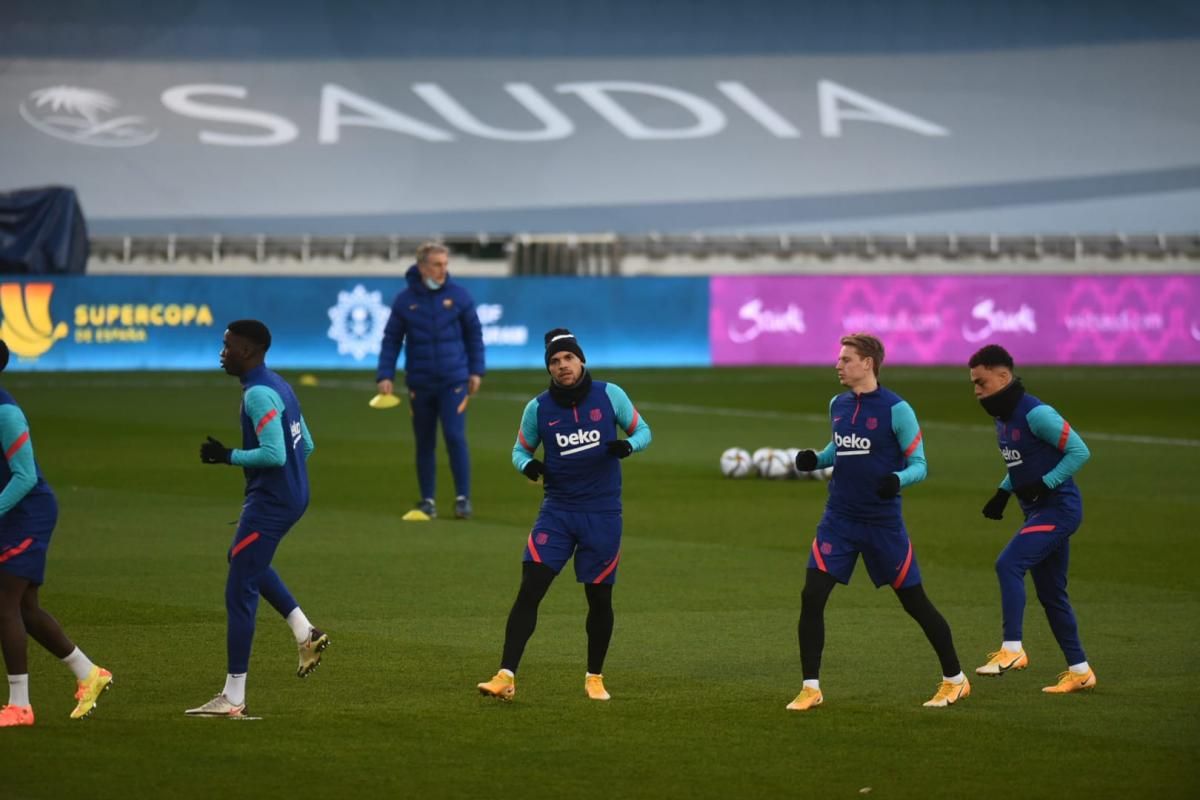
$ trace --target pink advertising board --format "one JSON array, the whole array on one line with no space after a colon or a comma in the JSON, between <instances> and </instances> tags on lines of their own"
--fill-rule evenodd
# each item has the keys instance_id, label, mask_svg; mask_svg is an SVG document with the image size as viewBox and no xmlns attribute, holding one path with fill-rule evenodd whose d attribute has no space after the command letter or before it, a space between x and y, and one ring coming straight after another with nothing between
<instances>
[{"instance_id":1,"label":"pink advertising board","mask_svg":"<svg viewBox=\"0 0 1200 800\"><path fill-rule=\"evenodd\" d=\"M920 276L852 275L847 276L719 277L711 278L709 332L714 365L786 364L832 365L841 335L855 331L873 332L885 342L887 363L964 365L972 352L987 343L1002 343L1022 364L1125 364L1200 363L1200 275L1053 275Z\"/></svg>"}]
</instances>

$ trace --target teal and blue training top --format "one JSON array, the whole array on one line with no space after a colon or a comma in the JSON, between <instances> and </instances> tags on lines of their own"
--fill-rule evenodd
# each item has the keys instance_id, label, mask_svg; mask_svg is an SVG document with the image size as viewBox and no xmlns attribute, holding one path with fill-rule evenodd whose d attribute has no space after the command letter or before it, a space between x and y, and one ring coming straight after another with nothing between
<instances>
[{"instance_id":1,"label":"teal and blue training top","mask_svg":"<svg viewBox=\"0 0 1200 800\"><path fill-rule=\"evenodd\" d=\"M243 396L241 412L242 448L231 451L231 463L244 468L246 483L243 522L285 531L301 517L310 501L306 461L315 447L293 390L285 380L263 364L242 376Z\"/></svg>"},{"instance_id":2,"label":"teal and blue training top","mask_svg":"<svg viewBox=\"0 0 1200 800\"><path fill-rule=\"evenodd\" d=\"M651 442L651 430L625 392L615 384L593 380L589 393L573 406L560 406L546 390L528 403L524 411L512 453L512 461L517 470L522 470L532 459L539 445L544 447L544 507L567 511L621 511L621 477L620 460L606 451L608 443L618 438L618 428L625 432L635 453L644 450Z\"/></svg>"},{"instance_id":3,"label":"teal and blue training top","mask_svg":"<svg viewBox=\"0 0 1200 800\"><path fill-rule=\"evenodd\" d=\"M1036 504L1020 504L1027 513L1035 507L1052 507L1067 511L1082 512L1082 498L1073 476L1090 457L1090 451L1082 439L1056 410L1031 394L1025 393L1008 419L995 418L998 447L1008 471L1000 485L1002 489L1008 490L1040 481L1052 491Z\"/></svg>"},{"instance_id":4,"label":"teal and blue training top","mask_svg":"<svg viewBox=\"0 0 1200 800\"><path fill-rule=\"evenodd\" d=\"M15 400L7 391L0 389L0 443L5 457L0 469L0 527L38 516L53 515L55 506L53 492L43 476L35 458L27 420Z\"/></svg>"},{"instance_id":5,"label":"teal and blue training top","mask_svg":"<svg viewBox=\"0 0 1200 800\"><path fill-rule=\"evenodd\" d=\"M857 394L849 390L836 396L830 402L832 440L818 455L818 468L834 467L826 510L853 520L894 525L902 524L900 496L884 499L876 495L880 480L888 473L898 474L902 489L924 480L927 472L922 433L914 411L910 405L895 393L882 386L873 391Z\"/></svg>"}]
</instances>

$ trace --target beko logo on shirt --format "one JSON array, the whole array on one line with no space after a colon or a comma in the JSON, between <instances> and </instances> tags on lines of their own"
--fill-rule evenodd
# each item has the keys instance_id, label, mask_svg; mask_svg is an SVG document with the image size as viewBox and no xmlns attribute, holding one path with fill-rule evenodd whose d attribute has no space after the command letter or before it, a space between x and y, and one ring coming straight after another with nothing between
<instances>
[{"instance_id":1,"label":"beko logo on shirt","mask_svg":"<svg viewBox=\"0 0 1200 800\"><path fill-rule=\"evenodd\" d=\"M835 444L839 449L837 455L843 456L852 455L861 455L870 453L871 443L870 439L856 434L852 434L845 436L835 433L834 438Z\"/></svg>"},{"instance_id":2,"label":"beko logo on shirt","mask_svg":"<svg viewBox=\"0 0 1200 800\"><path fill-rule=\"evenodd\" d=\"M1006 463L1009 468L1023 464L1021 451L1016 449L1007 447L1001 447L1001 453Z\"/></svg>"},{"instance_id":3,"label":"beko logo on shirt","mask_svg":"<svg viewBox=\"0 0 1200 800\"><path fill-rule=\"evenodd\" d=\"M561 455L567 455L600 446L601 434L599 430L585 431L581 429L569 434L555 433L556 444L561 448L571 448L561 450Z\"/></svg>"}]
</instances>

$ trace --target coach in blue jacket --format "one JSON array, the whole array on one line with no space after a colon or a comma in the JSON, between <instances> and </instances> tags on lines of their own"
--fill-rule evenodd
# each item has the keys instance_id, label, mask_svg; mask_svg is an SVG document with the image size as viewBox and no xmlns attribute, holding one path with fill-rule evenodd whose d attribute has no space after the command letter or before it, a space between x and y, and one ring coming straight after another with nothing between
<instances>
[{"instance_id":1,"label":"coach in blue jacket","mask_svg":"<svg viewBox=\"0 0 1200 800\"><path fill-rule=\"evenodd\" d=\"M448 273L449 250L444 246L433 242L422 244L417 251L417 263L406 272L407 287L396 296L384 333L376 377L380 393L393 394L396 363L401 347L405 345L405 381L410 397L420 498L416 508L435 518L436 514L435 493L436 465L435 460L437 421L441 422L456 488L455 517L470 518L470 464L465 429L465 420L469 397L478 391L485 371L482 331L473 299L465 288L453 281Z\"/></svg>"}]
</instances>

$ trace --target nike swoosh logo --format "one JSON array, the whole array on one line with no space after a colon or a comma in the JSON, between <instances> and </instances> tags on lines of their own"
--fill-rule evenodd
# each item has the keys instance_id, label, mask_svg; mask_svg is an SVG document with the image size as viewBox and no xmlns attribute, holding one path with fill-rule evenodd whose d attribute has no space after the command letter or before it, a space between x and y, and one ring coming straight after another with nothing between
<instances>
[{"instance_id":1,"label":"nike swoosh logo","mask_svg":"<svg viewBox=\"0 0 1200 800\"><path fill-rule=\"evenodd\" d=\"M548 422L548 426L552 427L557 425L562 420L552 420Z\"/></svg>"}]
</instances>

